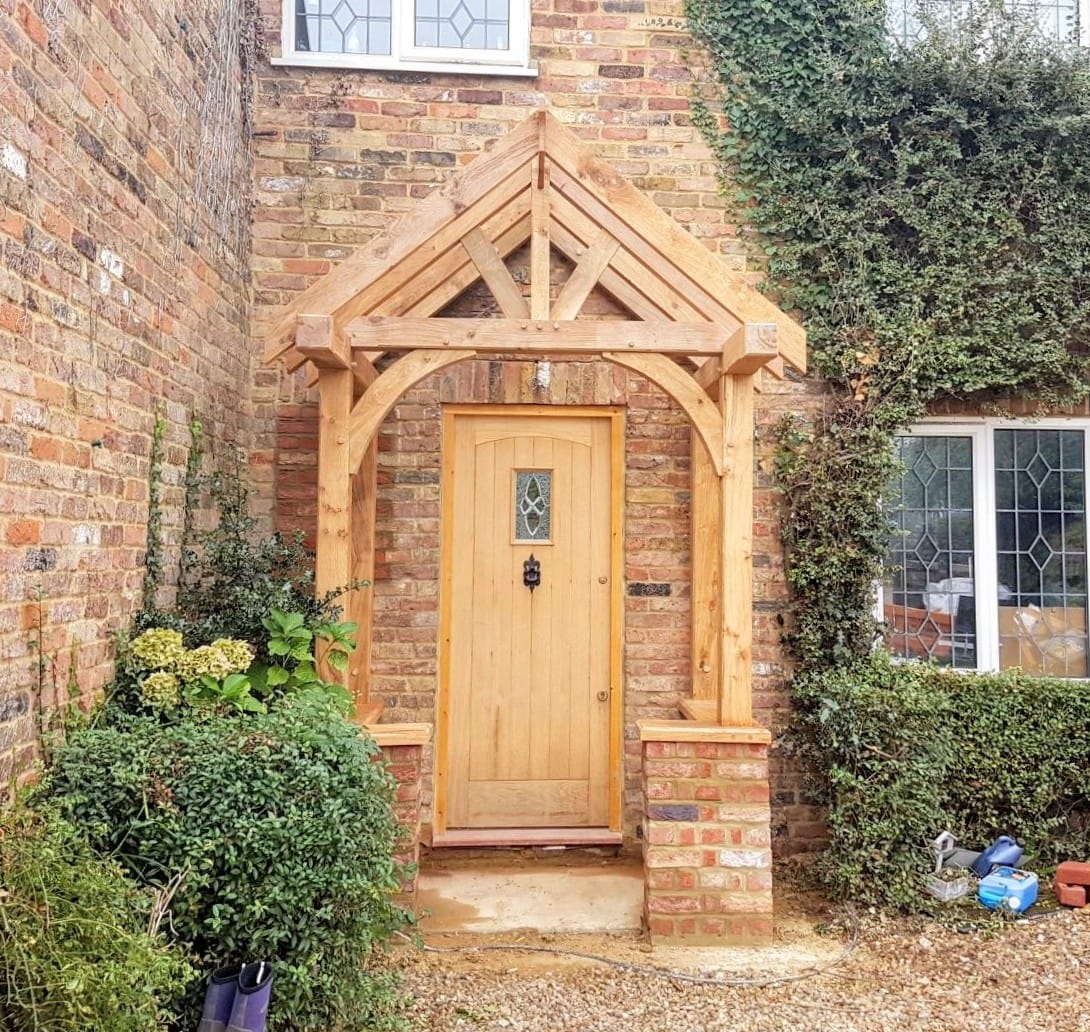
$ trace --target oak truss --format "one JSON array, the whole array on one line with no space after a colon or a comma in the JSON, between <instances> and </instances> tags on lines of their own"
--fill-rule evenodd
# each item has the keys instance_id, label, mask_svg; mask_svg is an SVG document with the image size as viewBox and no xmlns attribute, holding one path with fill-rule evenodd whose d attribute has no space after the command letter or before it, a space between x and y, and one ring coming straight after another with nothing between
<instances>
[{"instance_id":1,"label":"oak truss","mask_svg":"<svg viewBox=\"0 0 1090 1032\"><path fill-rule=\"evenodd\" d=\"M372 580L374 567L376 435L387 414L408 389L443 367L481 355L497 353L518 357L596 355L632 370L660 386L686 413L693 427L693 694L722 726L751 726L753 396L759 371L782 377L784 364L805 369L804 330L606 164L594 157L573 134L547 113L539 111L464 168L401 222L306 290L274 320L266 336L266 358L294 370L309 361L316 371L320 410L319 497L316 578L320 594L354 580ZM360 645L350 669L351 685L359 704L365 703L370 656L371 592L350 592L348 614L360 624ZM501 314L494 318L443 318L438 313L478 279L488 286ZM631 313L631 320L580 319L584 301L598 287ZM529 296L512 275L505 259L529 242ZM554 297L550 283L550 257L555 248L574 268Z\"/></svg>"}]
</instances>

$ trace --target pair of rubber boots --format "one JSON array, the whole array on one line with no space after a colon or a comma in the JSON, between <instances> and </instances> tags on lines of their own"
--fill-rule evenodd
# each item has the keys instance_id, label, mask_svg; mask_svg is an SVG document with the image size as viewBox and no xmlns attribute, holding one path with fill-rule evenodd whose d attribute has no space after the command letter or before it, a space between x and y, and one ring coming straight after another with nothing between
<instances>
[{"instance_id":1,"label":"pair of rubber boots","mask_svg":"<svg viewBox=\"0 0 1090 1032\"><path fill-rule=\"evenodd\" d=\"M240 966L216 969L210 976L198 1032L265 1032L273 978L272 965L266 962L257 962Z\"/></svg>"}]
</instances>

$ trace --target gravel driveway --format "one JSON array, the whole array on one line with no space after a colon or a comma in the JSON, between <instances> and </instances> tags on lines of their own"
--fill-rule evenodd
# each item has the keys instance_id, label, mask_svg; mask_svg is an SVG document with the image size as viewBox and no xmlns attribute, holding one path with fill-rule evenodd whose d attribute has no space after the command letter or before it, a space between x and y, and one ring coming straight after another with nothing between
<instances>
[{"instance_id":1,"label":"gravel driveway","mask_svg":"<svg viewBox=\"0 0 1090 1032\"><path fill-rule=\"evenodd\" d=\"M529 933L504 937L431 936L428 944L445 949L507 943L595 953L625 964L683 969L703 976L764 981L782 977L796 980L766 987L697 985L565 956L508 951L424 953L407 946L396 953L417 1028L431 1032L514 1029L535 1032L720 1032L733 1029L748 1032L873 1032L934 1029L946 1032L1090 1032L1090 908L1005 927L998 934L961 933L930 923L865 917L852 947L843 928L825 930L830 916L812 902L777 918L776 944L764 950L652 950L637 937L541 937Z\"/></svg>"}]
</instances>

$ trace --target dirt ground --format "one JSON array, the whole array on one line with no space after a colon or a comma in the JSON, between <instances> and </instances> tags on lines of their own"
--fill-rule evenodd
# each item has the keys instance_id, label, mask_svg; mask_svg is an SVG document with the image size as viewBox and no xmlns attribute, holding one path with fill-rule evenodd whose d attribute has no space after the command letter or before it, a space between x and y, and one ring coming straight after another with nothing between
<instances>
[{"instance_id":1,"label":"dirt ground","mask_svg":"<svg viewBox=\"0 0 1090 1032\"><path fill-rule=\"evenodd\" d=\"M945 1032L1090 1032L1090 910L1055 912L985 930L956 930L924 919L890 920L868 912L856 917L832 909L815 892L778 882L775 942L763 949L652 949L643 935L546 936L530 930L502 935L425 935L427 951L404 943L395 953L416 1027L431 1032L505 1029L532 1032L807 1032L883 1032L887 1030L941 1030Z\"/></svg>"}]
</instances>

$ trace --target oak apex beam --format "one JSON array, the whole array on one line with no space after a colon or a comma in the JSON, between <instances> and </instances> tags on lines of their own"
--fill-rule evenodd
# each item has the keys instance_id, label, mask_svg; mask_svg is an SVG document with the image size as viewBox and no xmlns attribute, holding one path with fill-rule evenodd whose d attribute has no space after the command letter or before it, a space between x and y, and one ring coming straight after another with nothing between
<instances>
[{"instance_id":1,"label":"oak apex beam","mask_svg":"<svg viewBox=\"0 0 1090 1032\"><path fill-rule=\"evenodd\" d=\"M612 320L604 321L572 320L530 320L454 318L409 318L373 316L354 319L345 328L345 336L352 349L379 350L410 349L419 350L458 350L470 348L480 352L512 353L518 352L599 354L605 351L686 355L719 356L729 342L729 333L715 323L677 323Z\"/></svg>"}]
</instances>

